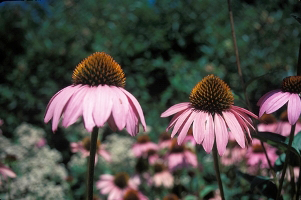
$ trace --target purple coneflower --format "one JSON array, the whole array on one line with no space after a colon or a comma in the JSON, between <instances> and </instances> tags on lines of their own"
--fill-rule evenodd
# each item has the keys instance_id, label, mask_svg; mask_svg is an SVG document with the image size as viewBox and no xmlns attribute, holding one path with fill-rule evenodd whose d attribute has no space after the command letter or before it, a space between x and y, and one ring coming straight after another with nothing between
<instances>
[{"instance_id":1,"label":"purple coneflower","mask_svg":"<svg viewBox=\"0 0 301 200\"><path fill-rule=\"evenodd\" d=\"M79 152L81 153L83 157L88 157L90 154L90 147L91 141L90 137L86 137L81 141L77 142L73 142L70 144L71 150L74 153ZM111 156L105 149L105 147L103 143L102 146L99 140L97 140L96 153L97 153L95 156L95 163L97 163L98 159L98 155L104 158L107 162L111 162Z\"/></svg>"},{"instance_id":2,"label":"purple coneflower","mask_svg":"<svg viewBox=\"0 0 301 200\"><path fill-rule=\"evenodd\" d=\"M107 121L113 131L121 130L125 127L129 134L133 136L137 134L139 130L139 122L143 125L144 131L146 128L145 119L139 103L134 96L124 89L126 78L119 64L113 60L111 56L103 52L96 52L85 59L77 66L72 75L73 85L66 87L55 94L51 99L47 107L44 120L47 124L52 118L52 130L56 132L61 116L63 115L62 125L65 127L72 125L81 115L83 118L85 127L90 133L94 126L103 127Z\"/></svg>"},{"instance_id":3,"label":"purple coneflower","mask_svg":"<svg viewBox=\"0 0 301 200\"><path fill-rule=\"evenodd\" d=\"M155 163L153 167L154 168L153 183L156 187L158 187L162 186L166 188L171 188L173 186L174 182L174 178L170 172L169 172L167 167L164 165L160 163Z\"/></svg>"},{"instance_id":4,"label":"purple coneflower","mask_svg":"<svg viewBox=\"0 0 301 200\"><path fill-rule=\"evenodd\" d=\"M160 134L159 139L159 145L158 143L159 149L161 149L170 148L172 143L172 140L170 134L166 132L164 132Z\"/></svg>"},{"instance_id":5,"label":"purple coneflower","mask_svg":"<svg viewBox=\"0 0 301 200\"><path fill-rule=\"evenodd\" d=\"M121 172L115 175L115 176L107 174L103 175L100 176L100 180L96 182L96 188L99 189L101 194L107 194L108 196L108 200L113 200L122 199L128 189L137 189L137 186L134 181L131 180L129 175L127 173Z\"/></svg>"},{"instance_id":6,"label":"purple coneflower","mask_svg":"<svg viewBox=\"0 0 301 200\"><path fill-rule=\"evenodd\" d=\"M131 189L127 189L129 190L125 191L125 193L122 199L123 200L148 200L148 198L139 191L137 190Z\"/></svg>"},{"instance_id":7,"label":"purple coneflower","mask_svg":"<svg viewBox=\"0 0 301 200\"><path fill-rule=\"evenodd\" d=\"M282 112L280 116L280 120L277 125L275 132L280 134L284 136L289 136L290 134L291 129L291 125L288 120L288 115L286 110ZM297 120L295 128L295 135L299 132L301 131L301 124L300 120Z\"/></svg>"},{"instance_id":8,"label":"purple coneflower","mask_svg":"<svg viewBox=\"0 0 301 200\"><path fill-rule=\"evenodd\" d=\"M257 168L257 167L262 168L269 168L269 165L265 155L264 150L260 142L261 141L257 139L253 139L251 148L248 148L246 155L247 161L247 163L249 166ZM272 165L274 165L275 161L277 160L278 156L276 153L276 149L266 144L264 144L265 146L266 152Z\"/></svg>"},{"instance_id":9,"label":"purple coneflower","mask_svg":"<svg viewBox=\"0 0 301 200\"><path fill-rule=\"evenodd\" d=\"M223 155L228 142L229 134L232 134L235 139L242 148L245 148L245 143L250 141L251 139L249 127L254 129L250 116L257 118L257 116L250 112L242 108L233 105L234 103L234 97L227 84L215 75L208 75L194 87L190 95L190 102L179 103L171 107L163 113L162 112L161 117L166 117L175 114L170 123L166 131L174 127L171 137L174 137L176 133L179 133L178 139L178 143L181 144L185 138L190 127L193 123L193 136L197 144L202 144L206 152L210 153L213 147L214 141L216 143L219 155Z\"/></svg>"},{"instance_id":10,"label":"purple coneflower","mask_svg":"<svg viewBox=\"0 0 301 200\"><path fill-rule=\"evenodd\" d=\"M156 150L158 149L158 145L150 140L149 136L147 135L142 135L138 137L137 142L133 145L132 150L135 156L138 157L142 156L144 154L148 152L146 151L152 150Z\"/></svg>"},{"instance_id":11,"label":"purple coneflower","mask_svg":"<svg viewBox=\"0 0 301 200\"><path fill-rule=\"evenodd\" d=\"M276 131L278 124L277 119L271 114L263 114L259 119L260 123L258 124L257 128L259 132L276 132Z\"/></svg>"},{"instance_id":12,"label":"purple coneflower","mask_svg":"<svg viewBox=\"0 0 301 200\"><path fill-rule=\"evenodd\" d=\"M168 166L170 170L175 170L187 167L197 167L198 163L196 154L189 149L188 150L184 144L180 145L176 143L178 142L174 139L172 143L171 147L167 156Z\"/></svg>"},{"instance_id":13,"label":"purple coneflower","mask_svg":"<svg viewBox=\"0 0 301 200\"><path fill-rule=\"evenodd\" d=\"M301 102L300 98L301 88L301 76L290 76L283 79L281 89L273 90L267 93L259 99L258 103L256 104L261 107L260 108L259 117L260 117L265 113L269 114L275 112L285 104L288 103L287 109L288 113L288 120L291 125L295 124L299 118L301 111Z\"/></svg>"}]
</instances>

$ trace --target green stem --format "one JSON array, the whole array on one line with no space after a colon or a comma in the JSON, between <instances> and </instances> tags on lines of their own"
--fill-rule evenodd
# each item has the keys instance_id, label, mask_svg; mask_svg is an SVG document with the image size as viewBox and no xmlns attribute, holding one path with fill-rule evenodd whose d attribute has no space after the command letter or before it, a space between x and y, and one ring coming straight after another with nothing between
<instances>
[{"instance_id":1,"label":"green stem","mask_svg":"<svg viewBox=\"0 0 301 200\"><path fill-rule=\"evenodd\" d=\"M273 176L274 180L277 186L276 179L276 175L273 167L269 158L265 147L263 142L261 141L260 140L261 144L262 148L263 148L264 152L266 158L270 169Z\"/></svg>"},{"instance_id":2,"label":"green stem","mask_svg":"<svg viewBox=\"0 0 301 200\"><path fill-rule=\"evenodd\" d=\"M294 197L296 190L295 180L294 171L292 166L289 166L290 178L292 179L290 180L291 186L291 199L294 199Z\"/></svg>"},{"instance_id":3,"label":"green stem","mask_svg":"<svg viewBox=\"0 0 301 200\"><path fill-rule=\"evenodd\" d=\"M88 173L87 190L87 200L92 200L93 198L93 192L94 180L93 182L94 172L95 158L97 142L98 134L98 127L94 127L91 136L90 150L89 163Z\"/></svg>"},{"instance_id":4,"label":"green stem","mask_svg":"<svg viewBox=\"0 0 301 200\"><path fill-rule=\"evenodd\" d=\"M218 183L220 191L220 193L222 200L225 200L223 187L222 182L220 175L219 164L218 157L218 153L216 145L216 143L214 143L213 151L211 152L213 152L214 166L216 174L216 176Z\"/></svg>"},{"instance_id":5,"label":"green stem","mask_svg":"<svg viewBox=\"0 0 301 200\"><path fill-rule=\"evenodd\" d=\"M286 156L284 165L281 176L279 183L279 187L278 189L277 196L276 200L279 200L281 195L281 192L282 188L285 175L286 171L290 158L290 156L291 148L294 137L295 130L296 124L295 124L291 126L291 130L290 134L289 139L288 147L286 151Z\"/></svg>"}]
</instances>

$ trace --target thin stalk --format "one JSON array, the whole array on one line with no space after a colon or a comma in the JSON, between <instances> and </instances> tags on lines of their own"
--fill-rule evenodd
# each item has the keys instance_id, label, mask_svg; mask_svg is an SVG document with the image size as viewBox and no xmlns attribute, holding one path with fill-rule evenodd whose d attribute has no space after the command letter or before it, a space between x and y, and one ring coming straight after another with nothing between
<instances>
[{"instance_id":1,"label":"thin stalk","mask_svg":"<svg viewBox=\"0 0 301 200\"><path fill-rule=\"evenodd\" d=\"M251 105L246 91L245 83L244 81L242 72L240 62L239 53L237 45L236 36L235 32L234 23L233 14L231 6L231 0L227 0L228 6L229 15L231 27L231 31L234 48L235 52L237 68L238 72L241 82L244 92L245 99L249 110L252 111Z\"/></svg>"},{"instance_id":2,"label":"thin stalk","mask_svg":"<svg viewBox=\"0 0 301 200\"><path fill-rule=\"evenodd\" d=\"M95 158L97 142L98 134L98 127L94 127L91 136L90 150L88 174L87 191L87 200L92 200L93 198L93 186L94 180L93 182L94 172Z\"/></svg>"},{"instance_id":3,"label":"thin stalk","mask_svg":"<svg viewBox=\"0 0 301 200\"><path fill-rule=\"evenodd\" d=\"M271 170L271 172L273 176L275 184L277 185L276 178L276 174L269 158L265 147L263 142L261 141L260 140L261 144L261 145L264 151L265 156L268 162L269 167Z\"/></svg>"},{"instance_id":4,"label":"thin stalk","mask_svg":"<svg viewBox=\"0 0 301 200\"><path fill-rule=\"evenodd\" d=\"M288 147L286 151L286 156L284 165L281 176L279 183L279 187L278 189L277 196L276 200L279 200L281 195L281 192L282 188L285 175L286 171L290 158L290 156L291 148L294 137L295 130L296 124L295 124L291 126L291 130L290 134L289 139Z\"/></svg>"},{"instance_id":5,"label":"thin stalk","mask_svg":"<svg viewBox=\"0 0 301 200\"><path fill-rule=\"evenodd\" d=\"M223 187L222 182L220 175L219 164L218 157L218 153L217 148L215 142L214 144L213 150L212 153L213 151L214 166L216 174L216 176L218 183L220 191L220 193L222 200L225 200Z\"/></svg>"},{"instance_id":6,"label":"thin stalk","mask_svg":"<svg viewBox=\"0 0 301 200\"><path fill-rule=\"evenodd\" d=\"M294 196L296 191L295 178L294 173L293 166L289 166L290 177L291 181L290 179L291 187L291 199L294 199Z\"/></svg>"},{"instance_id":7,"label":"thin stalk","mask_svg":"<svg viewBox=\"0 0 301 200\"><path fill-rule=\"evenodd\" d=\"M296 199L299 199L299 197L301 186L301 181L300 177L301 171L301 164L299 161L299 174L298 178L297 187Z\"/></svg>"}]
</instances>

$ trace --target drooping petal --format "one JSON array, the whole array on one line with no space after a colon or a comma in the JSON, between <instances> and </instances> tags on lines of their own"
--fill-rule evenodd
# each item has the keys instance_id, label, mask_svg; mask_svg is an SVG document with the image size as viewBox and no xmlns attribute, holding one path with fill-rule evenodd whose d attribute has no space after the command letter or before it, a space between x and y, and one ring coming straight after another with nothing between
<instances>
[{"instance_id":1,"label":"drooping petal","mask_svg":"<svg viewBox=\"0 0 301 200\"><path fill-rule=\"evenodd\" d=\"M54 103L55 100L57 100L57 102L54 109L53 113L52 126L52 130L55 131L57 130L58 124L63 110L73 95L78 91L78 87L67 87L57 96L56 97L52 103Z\"/></svg>"},{"instance_id":2,"label":"drooping petal","mask_svg":"<svg viewBox=\"0 0 301 200\"><path fill-rule=\"evenodd\" d=\"M188 116L186 120L183 124L179 130L178 143L180 146L184 140L191 125L194 119L196 114L197 114L196 112L192 111L190 115L191 116Z\"/></svg>"},{"instance_id":3,"label":"drooping petal","mask_svg":"<svg viewBox=\"0 0 301 200\"><path fill-rule=\"evenodd\" d=\"M102 127L108 119L112 111L113 102L112 98L112 94L110 91L110 87L106 85L99 85L96 90L96 96L95 94L96 101L93 113L93 116L95 123L98 127Z\"/></svg>"},{"instance_id":4,"label":"drooping petal","mask_svg":"<svg viewBox=\"0 0 301 200\"><path fill-rule=\"evenodd\" d=\"M238 119L238 118L243 120L246 124L254 130L255 130L255 128L252 123L253 123L251 119L248 115L243 112L238 111L240 110L234 109L229 110L235 115L237 119Z\"/></svg>"},{"instance_id":5,"label":"drooping petal","mask_svg":"<svg viewBox=\"0 0 301 200\"><path fill-rule=\"evenodd\" d=\"M205 125L204 135L204 139L202 144L204 149L207 153L210 153L213 147L214 142L215 138L214 129L214 124L212 115L208 113L205 113L205 120L204 127Z\"/></svg>"},{"instance_id":6,"label":"drooping petal","mask_svg":"<svg viewBox=\"0 0 301 200\"><path fill-rule=\"evenodd\" d=\"M267 93L261 97L257 103L257 106L261 106L266 100L274 94L282 91L279 89L276 90L273 90Z\"/></svg>"},{"instance_id":7,"label":"drooping petal","mask_svg":"<svg viewBox=\"0 0 301 200\"><path fill-rule=\"evenodd\" d=\"M186 109L190 107L190 103L188 102L184 102L182 103L176 104L171 107L161 114L161 117L167 117L181 111Z\"/></svg>"},{"instance_id":8,"label":"drooping petal","mask_svg":"<svg viewBox=\"0 0 301 200\"><path fill-rule=\"evenodd\" d=\"M167 128L166 127L166 132L168 132L175 124L179 118L187 109L182 111L181 111L174 115Z\"/></svg>"},{"instance_id":9,"label":"drooping petal","mask_svg":"<svg viewBox=\"0 0 301 200\"><path fill-rule=\"evenodd\" d=\"M198 144L201 144L204 138L205 128L206 114L204 112L200 111L199 114L198 112L193 123L193 136L195 140Z\"/></svg>"},{"instance_id":10,"label":"drooping petal","mask_svg":"<svg viewBox=\"0 0 301 200\"><path fill-rule=\"evenodd\" d=\"M226 123L228 126L232 135L233 135L238 144L243 148L245 148L245 138L244 133L238 121L235 116L232 112L223 112L224 120L225 118Z\"/></svg>"},{"instance_id":11,"label":"drooping petal","mask_svg":"<svg viewBox=\"0 0 301 200\"><path fill-rule=\"evenodd\" d=\"M111 114L108 119L107 122L109 126L112 130L113 132L114 130L114 132L118 130L118 128L112 115L113 114Z\"/></svg>"},{"instance_id":12,"label":"drooping petal","mask_svg":"<svg viewBox=\"0 0 301 200\"><path fill-rule=\"evenodd\" d=\"M146 124L142 109L137 99L130 93L124 89L122 88L120 88L126 95L129 99L129 103L131 104L132 108L135 108L139 115L140 121L144 129L145 132L146 130Z\"/></svg>"},{"instance_id":13,"label":"drooping petal","mask_svg":"<svg viewBox=\"0 0 301 200\"><path fill-rule=\"evenodd\" d=\"M88 86L83 86L77 90L71 98L68 104L65 109L64 116L64 118L62 124L65 127L67 127L76 122L77 119L82 115L83 109L83 100L87 90L88 90Z\"/></svg>"},{"instance_id":14,"label":"drooping petal","mask_svg":"<svg viewBox=\"0 0 301 200\"><path fill-rule=\"evenodd\" d=\"M280 91L280 92L275 93L269 98L264 102L263 103L260 108L259 117L260 117L266 112L268 114L269 114L277 110L281 107L287 102L290 95L290 93Z\"/></svg>"},{"instance_id":15,"label":"drooping petal","mask_svg":"<svg viewBox=\"0 0 301 200\"><path fill-rule=\"evenodd\" d=\"M232 105L231 108L232 109L245 113L256 119L258 119L258 116L251 112L243 108L236 106Z\"/></svg>"},{"instance_id":16,"label":"drooping petal","mask_svg":"<svg viewBox=\"0 0 301 200\"><path fill-rule=\"evenodd\" d=\"M129 108L129 103L127 97L122 91L120 88L114 86L110 86L111 89L114 94L113 101L112 115L115 121L116 127L117 125L118 130L122 130L125 126Z\"/></svg>"},{"instance_id":17,"label":"drooping petal","mask_svg":"<svg viewBox=\"0 0 301 200\"><path fill-rule=\"evenodd\" d=\"M218 114L215 114L214 119L214 130L216 138L216 143L219 155L222 156L224 153L225 152L229 137L227 129L227 127L223 118L223 117Z\"/></svg>"},{"instance_id":18,"label":"drooping petal","mask_svg":"<svg viewBox=\"0 0 301 200\"><path fill-rule=\"evenodd\" d=\"M86 128L88 132L92 132L93 128L95 125L95 123L93 117L93 113L94 107L96 103L95 101L96 99L96 88L94 87L90 87L87 91L82 103L83 103L83 116L85 128Z\"/></svg>"},{"instance_id":19,"label":"drooping petal","mask_svg":"<svg viewBox=\"0 0 301 200\"><path fill-rule=\"evenodd\" d=\"M139 118L138 120L139 115L138 115L137 111L133 110L133 108L130 104L129 109L128 116L126 122L126 127L127 131L131 136L135 136L139 131Z\"/></svg>"},{"instance_id":20,"label":"drooping petal","mask_svg":"<svg viewBox=\"0 0 301 200\"><path fill-rule=\"evenodd\" d=\"M64 89L62 89L53 96L50 100L47 106L46 111L44 117L44 122L47 123L50 121L53 116L53 113L55 109L55 107L57 103L58 102L60 101L54 99L60 94L60 93L66 89L66 88L63 88ZM73 87L71 86L66 87L69 88L69 87Z\"/></svg>"},{"instance_id":21,"label":"drooping petal","mask_svg":"<svg viewBox=\"0 0 301 200\"><path fill-rule=\"evenodd\" d=\"M300 116L301 110L301 102L300 98L298 94L291 94L291 95L288 102L288 107L287 111L288 115L288 120L291 125L297 124L296 123Z\"/></svg>"},{"instance_id":22,"label":"drooping petal","mask_svg":"<svg viewBox=\"0 0 301 200\"><path fill-rule=\"evenodd\" d=\"M191 111L190 109L187 109L179 118L176 123L172 132L171 137L174 137L175 135L183 124L189 115L190 115Z\"/></svg>"},{"instance_id":23,"label":"drooping petal","mask_svg":"<svg viewBox=\"0 0 301 200\"><path fill-rule=\"evenodd\" d=\"M231 111L235 116L241 126L247 133L248 134L244 137L248 137L248 140L252 141L252 138L250 134L250 131L247 124L249 124L249 126L255 130L255 128L253 126L243 119L243 118L240 114L235 111L237 110L231 110Z\"/></svg>"}]
</instances>

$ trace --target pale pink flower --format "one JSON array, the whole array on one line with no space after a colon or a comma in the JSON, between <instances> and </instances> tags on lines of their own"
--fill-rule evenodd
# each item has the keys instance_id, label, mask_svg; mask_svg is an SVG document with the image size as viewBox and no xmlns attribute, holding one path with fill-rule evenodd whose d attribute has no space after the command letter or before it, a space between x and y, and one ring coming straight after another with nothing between
<instances>
[{"instance_id":1,"label":"pale pink flower","mask_svg":"<svg viewBox=\"0 0 301 200\"><path fill-rule=\"evenodd\" d=\"M120 200L148 200L148 198L139 191L134 189L127 189L127 191L125 191L125 193L122 199Z\"/></svg>"},{"instance_id":2,"label":"pale pink flower","mask_svg":"<svg viewBox=\"0 0 301 200\"><path fill-rule=\"evenodd\" d=\"M139 157L146 153L150 150L158 150L158 145L150 140L149 136L147 135L142 135L140 136L139 136L136 143L132 146L132 150L135 156L138 157Z\"/></svg>"},{"instance_id":3,"label":"pale pink flower","mask_svg":"<svg viewBox=\"0 0 301 200\"><path fill-rule=\"evenodd\" d=\"M91 132L94 126L103 127L107 121L107 123L113 131L121 130L126 128L129 134L133 136L137 134L139 130L139 122L143 125L144 131L146 128L145 119L139 103L134 96L124 89L125 81L125 76L119 64L113 60L113 58L107 54L102 52L101 53L97 52L88 57L79 64L74 71L72 76L74 84L63 89L56 93L51 99L47 107L44 122L47 123L52 119L52 130L56 131L61 117L63 114L62 126L67 127L76 122L79 117L83 117L84 124L87 131Z\"/></svg>"},{"instance_id":4,"label":"pale pink flower","mask_svg":"<svg viewBox=\"0 0 301 200\"><path fill-rule=\"evenodd\" d=\"M155 172L152 179L153 179L153 184L157 187L163 186L163 187L167 188L171 188L173 186L174 182L174 178L173 176L164 165L160 163L156 163L153 167L154 167L154 172Z\"/></svg>"},{"instance_id":5,"label":"pale pink flower","mask_svg":"<svg viewBox=\"0 0 301 200\"><path fill-rule=\"evenodd\" d=\"M117 200L122 199L126 192L130 189L137 189L137 186L135 182L130 179L129 175L123 172L121 172L113 176L114 175L105 174L100 176L100 180L96 182L96 188L99 189L101 194L109 195L108 196L108 200Z\"/></svg>"},{"instance_id":6,"label":"pale pink flower","mask_svg":"<svg viewBox=\"0 0 301 200\"><path fill-rule=\"evenodd\" d=\"M83 157L88 157L90 154L90 145L91 141L89 137L87 137L82 140L82 141L77 142L73 142L70 144L71 150L74 153L79 152L81 153ZM105 149L105 145L103 144L101 145L99 140L98 139L97 144L95 158L95 163L97 163L98 159L98 155L105 159L107 162L111 162L111 156Z\"/></svg>"},{"instance_id":7,"label":"pale pink flower","mask_svg":"<svg viewBox=\"0 0 301 200\"><path fill-rule=\"evenodd\" d=\"M161 134L159 138L159 144L158 142L159 146L159 150L160 149L170 148L172 143L172 140L170 134L166 133L168 132L165 132L161 133Z\"/></svg>"},{"instance_id":8,"label":"pale pink flower","mask_svg":"<svg viewBox=\"0 0 301 200\"><path fill-rule=\"evenodd\" d=\"M246 154L247 162L248 165L262 168L269 168L269 165L267 160L262 146L260 140L256 139L253 139L252 144L252 145L248 150ZM266 144L264 144L267 154L271 162L272 167L279 156L276 153L276 148L274 148Z\"/></svg>"},{"instance_id":9,"label":"pale pink flower","mask_svg":"<svg viewBox=\"0 0 301 200\"><path fill-rule=\"evenodd\" d=\"M276 132L277 126L278 128L278 123L276 118L271 114L262 114L264 115L259 118L260 123L258 124L257 128L259 132Z\"/></svg>"},{"instance_id":10,"label":"pale pink flower","mask_svg":"<svg viewBox=\"0 0 301 200\"><path fill-rule=\"evenodd\" d=\"M245 148L243 149L237 146L236 146L232 148L227 148L224 154L220 159L222 164L226 166L234 165L238 166L240 163L240 162L244 160L246 155L247 149Z\"/></svg>"},{"instance_id":11,"label":"pale pink flower","mask_svg":"<svg viewBox=\"0 0 301 200\"><path fill-rule=\"evenodd\" d=\"M8 177L13 178L17 177L16 176L15 172L14 172L9 168L3 164L1 162L0 164L0 173L5 181L6 180L7 180ZM2 183L0 179L0 181L0 186Z\"/></svg>"},{"instance_id":12,"label":"pale pink flower","mask_svg":"<svg viewBox=\"0 0 301 200\"><path fill-rule=\"evenodd\" d=\"M288 121L288 118L287 111L285 111L281 113L280 120L277 125L277 127L275 131L275 132L280 134L284 136L289 136L291 129L291 125ZM295 135L299 132L301 131L301 124L299 119L296 123L295 130Z\"/></svg>"},{"instance_id":13,"label":"pale pink flower","mask_svg":"<svg viewBox=\"0 0 301 200\"><path fill-rule=\"evenodd\" d=\"M178 145L175 139L172 144L172 146L167 156L167 160L169 169L171 170L175 170L187 167L197 167L198 165L197 157L195 153L185 147L185 145Z\"/></svg>"},{"instance_id":14,"label":"pale pink flower","mask_svg":"<svg viewBox=\"0 0 301 200\"><path fill-rule=\"evenodd\" d=\"M175 114L166 130L167 131L174 126L171 137L174 137L176 133L179 133L178 138L178 143L181 144L184 140L191 125L193 125L193 136L197 144L202 144L206 152L210 153L213 147L215 141L220 156L223 155L227 145L230 133L242 148L245 148L246 142L250 141L251 139L249 127L254 128L250 116L257 118L257 116L250 112L242 108L233 105L234 103L234 97L227 84L217 77L213 75L209 75L199 82L193 89L190 95L190 102L186 102L174 105L160 115L162 117L166 117Z\"/></svg>"},{"instance_id":15,"label":"pale pink flower","mask_svg":"<svg viewBox=\"0 0 301 200\"><path fill-rule=\"evenodd\" d=\"M147 151L147 156L149 164L152 165L158 160L160 159L160 158L156 150L152 149L151 149Z\"/></svg>"},{"instance_id":16,"label":"pale pink flower","mask_svg":"<svg viewBox=\"0 0 301 200\"><path fill-rule=\"evenodd\" d=\"M259 117L260 117L265 113L269 114L274 112L281 108L281 107L287 103L288 103L287 109L288 111L288 120L291 125L293 125L296 123L300 116L301 110L301 103L300 96L299 96L301 92L301 76L291 76L284 79L283 80L281 89L273 90L269 92L260 98L257 104L259 107L260 105Z\"/></svg>"}]
</instances>

